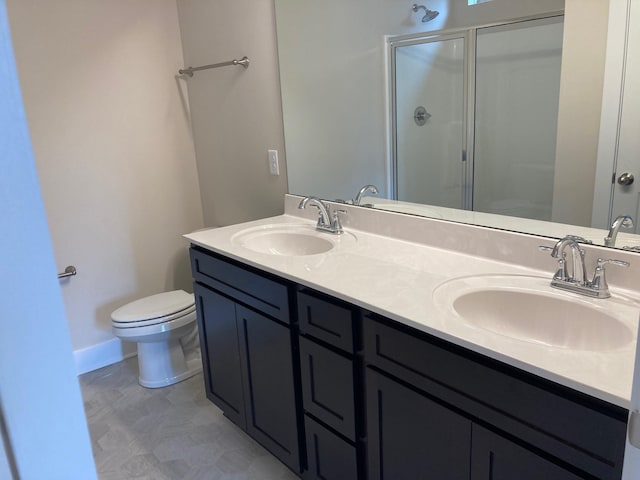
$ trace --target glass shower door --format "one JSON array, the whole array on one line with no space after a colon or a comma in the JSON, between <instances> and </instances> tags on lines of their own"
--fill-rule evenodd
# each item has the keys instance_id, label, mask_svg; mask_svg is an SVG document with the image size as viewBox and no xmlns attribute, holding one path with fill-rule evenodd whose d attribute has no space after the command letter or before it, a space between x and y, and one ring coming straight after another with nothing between
<instances>
[{"instance_id":1,"label":"glass shower door","mask_svg":"<svg viewBox=\"0 0 640 480\"><path fill-rule=\"evenodd\" d=\"M473 193L473 210L541 220L551 220L556 149L556 140L562 47L563 25L561 16L477 30L475 74L475 127Z\"/></svg>"},{"instance_id":2,"label":"glass shower door","mask_svg":"<svg viewBox=\"0 0 640 480\"><path fill-rule=\"evenodd\" d=\"M463 151L465 147L465 39L461 36L434 37L392 46L392 51L394 108L393 108L395 164L394 169L395 198L402 201L456 208L463 208Z\"/></svg>"}]
</instances>

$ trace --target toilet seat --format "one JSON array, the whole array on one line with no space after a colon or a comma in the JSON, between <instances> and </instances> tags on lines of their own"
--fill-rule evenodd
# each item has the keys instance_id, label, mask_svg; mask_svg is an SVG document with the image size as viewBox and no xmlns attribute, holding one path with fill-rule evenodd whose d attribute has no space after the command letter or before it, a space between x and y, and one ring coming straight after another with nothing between
<instances>
[{"instance_id":1,"label":"toilet seat","mask_svg":"<svg viewBox=\"0 0 640 480\"><path fill-rule=\"evenodd\" d=\"M178 312L169 315L146 320L132 320L123 322L117 321L112 319L112 326L115 328L136 328L166 323L188 316L195 311L195 305L192 306Z\"/></svg>"},{"instance_id":2,"label":"toilet seat","mask_svg":"<svg viewBox=\"0 0 640 480\"><path fill-rule=\"evenodd\" d=\"M184 317L191 317L195 309L195 301L193 296L182 290L175 290L177 291L167 292L150 296L127 304L114 311L111 316L113 328L122 329L146 327L174 321Z\"/></svg>"},{"instance_id":3,"label":"toilet seat","mask_svg":"<svg viewBox=\"0 0 640 480\"><path fill-rule=\"evenodd\" d=\"M194 295L181 290L176 290L146 297L122 306L112 313L112 333L122 341L137 343L139 376L138 381L143 387L156 388L168 386L191 377L202 370L197 327L197 316Z\"/></svg>"}]
</instances>

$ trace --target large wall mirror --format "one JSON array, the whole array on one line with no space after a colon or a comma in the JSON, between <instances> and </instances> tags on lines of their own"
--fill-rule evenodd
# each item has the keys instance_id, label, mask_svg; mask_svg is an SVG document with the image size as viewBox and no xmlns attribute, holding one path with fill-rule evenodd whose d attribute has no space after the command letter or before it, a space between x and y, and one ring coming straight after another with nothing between
<instances>
[{"instance_id":1,"label":"large wall mirror","mask_svg":"<svg viewBox=\"0 0 640 480\"><path fill-rule=\"evenodd\" d=\"M351 201L363 185L376 185L379 194L365 196L366 206L554 237L575 234L602 245L612 220L621 215L638 216L638 194L635 183L625 185L622 173L640 175L640 153L618 160L617 171L613 159L598 163L598 143L607 57L606 42L610 20L609 1L550 0L493 0L485 2L462 0L424 0L416 4L403 0L329 0L322 2L275 0L289 188L290 193ZM635 226L626 221L614 247L637 247L640 243ZM640 55L630 44L628 57Z\"/></svg>"}]
</instances>

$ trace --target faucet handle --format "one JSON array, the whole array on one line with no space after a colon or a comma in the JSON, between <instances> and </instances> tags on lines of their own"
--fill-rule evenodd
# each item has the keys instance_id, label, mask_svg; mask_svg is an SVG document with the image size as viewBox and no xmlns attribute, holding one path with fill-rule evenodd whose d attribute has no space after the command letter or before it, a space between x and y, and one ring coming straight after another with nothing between
<instances>
[{"instance_id":1,"label":"faucet handle","mask_svg":"<svg viewBox=\"0 0 640 480\"><path fill-rule=\"evenodd\" d=\"M332 211L332 231L339 234L343 233L343 228L341 224L340 218L340 214L347 214L347 210L341 209L337 209Z\"/></svg>"},{"instance_id":2,"label":"faucet handle","mask_svg":"<svg viewBox=\"0 0 640 480\"><path fill-rule=\"evenodd\" d=\"M557 258L557 269L553 277L555 280L566 281L570 279L569 273L567 267L566 257L566 253L562 252L562 257ZM554 247L539 245L538 250L542 252L549 252L553 257Z\"/></svg>"},{"instance_id":3,"label":"faucet handle","mask_svg":"<svg viewBox=\"0 0 640 480\"><path fill-rule=\"evenodd\" d=\"M598 258L597 261L597 266L596 268L602 267L603 268L605 264L610 264L623 267L630 267L630 262L614 259L606 259Z\"/></svg>"},{"instance_id":4,"label":"faucet handle","mask_svg":"<svg viewBox=\"0 0 640 480\"><path fill-rule=\"evenodd\" d=\"M608 259L598 258L596 267L593 279L590 286L595 290L599 292L599 298L608 298L610 295L606 277L605 265L610 264L623 267L629 267L630 263L625 261L614 259Z\"/></svg>"}]
</instances>

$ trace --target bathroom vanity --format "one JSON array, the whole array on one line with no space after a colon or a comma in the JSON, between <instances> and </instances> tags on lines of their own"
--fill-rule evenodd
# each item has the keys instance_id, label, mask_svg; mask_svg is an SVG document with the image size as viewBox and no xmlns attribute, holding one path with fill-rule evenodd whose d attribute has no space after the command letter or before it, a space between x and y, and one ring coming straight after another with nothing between
<instances>
[{"instance_id":1,"label":"bathroom vanity","mask_svg":"<svg viewBox=\"0 0 640 480\"><path fill-rule=\"evenodd\" d=\"M554 266L550 261L548 273L533 269L530 260L512 264L498 258L514 240L523 248L553 241L503 232L350 208L343 236L315 232L314 224L289 208L285 216L189 234L207 396L225 415L304 479L409 479L418 478L475 479L617 479L621 477L639 305L632 290L600 307L602 300L574 300L584 308L610 312L617 328L587 326L595 335L571 324L571 338L523 338L456 318L462 309L448 311L449 296L493 283L514 282L505 290L521 301L532 287L542 292L536 301L556 295L572 304L572 294L545 291ZM368 225L380 225L380 219L366 219L367 215L391 215L382 222L400 233L405 222L427 222L427 226L407 225L411 231L468 228L481 245L489 237L500 253L475 256L371 233Z\"/></svg>"}]
</instances>

